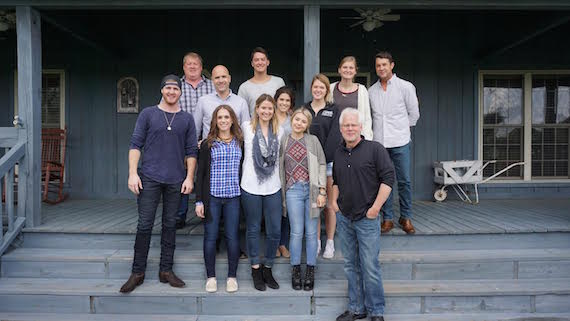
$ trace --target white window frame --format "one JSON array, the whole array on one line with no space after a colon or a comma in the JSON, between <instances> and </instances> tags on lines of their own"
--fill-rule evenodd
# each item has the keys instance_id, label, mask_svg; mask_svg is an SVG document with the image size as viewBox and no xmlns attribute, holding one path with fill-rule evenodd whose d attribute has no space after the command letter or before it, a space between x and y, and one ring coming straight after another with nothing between
<instances>
[{"instance_id":1,"label":"white window frame","mask_svg":"<svg viewBox=\"0 0 570 321\"><path fill-rule=\"evenodd\" d=\"M65 74L65 70L61 69L43 69L42 72L42 76L45 74L59 74L60 78L61 97L60 104L60 129L64 129L66 126L66 117L65 110L66 100L65 102L66 97ZM18 115L18 78L17 69L14 72L14 115Z\"/></svg>"},{"instance_id":2,"label":"white window frame","mask_svg":"<svg viewBox=\"0 0 570 321\"><path fill-rule=\"evenodd\" d=\"M478 159L483 159L483 132L484 94L483 77L487 75L519 75L523 76L523 158L524 163L523 167L523 179L508 179L492 180L488 183L569 183L570 179L564 179L560 178L552 179L532 179L532 86L532 75L570 75L570 70L480 70L478 74Z\"/></svg>"}]
</instances>

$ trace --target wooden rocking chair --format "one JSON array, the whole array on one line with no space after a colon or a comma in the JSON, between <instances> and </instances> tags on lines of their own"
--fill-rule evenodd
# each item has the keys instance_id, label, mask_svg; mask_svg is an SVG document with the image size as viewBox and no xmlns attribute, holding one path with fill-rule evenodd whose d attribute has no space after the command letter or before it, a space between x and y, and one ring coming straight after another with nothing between
<instances>
[{"instance_id":1,"label":"wooden rocking chair","mask_svg":"<svg viewBox=\"0 0 570 321\"><path fill-rule=\"evenodd\" d=\"M50 128L42 128L42 169L43 191L42 201L52 204L56 204L62 202L68 196L63 193L64 175L65 162L66 140L66 129ZM49 197L49 194L57 194L55 199ZM50 191L50 187L55 189Z\"/></svg>"}]
</instances>

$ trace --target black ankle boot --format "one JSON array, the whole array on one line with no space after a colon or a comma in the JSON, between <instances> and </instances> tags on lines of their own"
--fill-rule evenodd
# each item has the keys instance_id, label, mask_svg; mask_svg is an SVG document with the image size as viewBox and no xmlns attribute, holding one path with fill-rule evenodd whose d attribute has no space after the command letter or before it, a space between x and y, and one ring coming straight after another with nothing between
<instances>
[{"instance_id":1,"label":"black ankle boot","mask_svg":"<svg viewBox=\"0 0 570 321\"><path fill-rule=\"evenodd\" d=\"M268 267L264 266L262 266L262 270L263 280L267 286L273 289L279 289L279 285L274 278L272 274L272 269Z\"/></svg>"},{"instance_id":2,"label":"black ankle boot","mask_svg":"<svg viewBox=\"0 0 570 321\"><path fill-rule=\"evenodd\" d=\"M304 289L305 291L309 291L313 290L314 286L314 272L315 266L307 265L306 270L304 284Z\"/></svg>"},{"instance_id":3,"label":"black ankle boot","mask_svg":"<svg viewBox=\"0 0 570 321\"><path fill-rule=\"evenodd\" d=\"M260 291L264 291L266 290L266 286L263 277L262 267L260 265L260 267L256 269L252 267L252 277L254 285L255 288Z\"/></svg>"},{"instance_id":4,"label":"black ankle boot","mask_svg":"<svg viewBox=\"0 0 570 321\"><path fill-rule=\"evenodd\" d=\"M302 286L301 273L301 269L300 265L296 265L292 267L292 273L291 271L292 279L292 288L295 290L301 290Z\"/></svg>"}]
</instances>

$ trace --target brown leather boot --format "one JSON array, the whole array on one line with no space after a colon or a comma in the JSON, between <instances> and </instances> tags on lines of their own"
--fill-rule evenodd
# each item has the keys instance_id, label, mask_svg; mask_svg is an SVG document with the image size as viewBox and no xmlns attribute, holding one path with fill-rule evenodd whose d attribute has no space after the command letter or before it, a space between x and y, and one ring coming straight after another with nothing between
<instances>
[{"instance_id":1,"label":"brown leather boot","mask_svg":"<svg viewBox=\"0 0 570 321\"><path fill-rule=\"evenodd\" d=\"M121 293L129 293L133 291L137 286L141 285L144 281L145 274L143 273L132 273L126 283L124 283L120 290Z\"/></svg>"},{"instance_id":2,"label":"brown leather boot","mask_svg":"<svg viewBox=\"0 0 570 321\"><path fill-rule=\"evenodd\" d=\"M413 227L412 223L410 219L399 218L399 223L404 231L408 234L414 234L415 232L414 225Z\"/></svg>"},{"instance_id":3,"label":"brown leather boot","mask_svg":"<svg viewBox=\"0 0 570 321\"><path fill-rule=\"evenodd\" d=\"M159 272L159 279L161 283L169 283L172 287L176 287L180 288L185 286L185 282L183 281L175 275L172 271L167 271L169 272Z\"/></svg>"},{"instance_id":4,"label":"brown leather boot","mask_svg":"<svg viewBox=\"0 0 570 321\"><path fill-rule=\"evenodd\" d=\"M390 220L384 220L381 225L381 233L387 233L394 227L394 223Z\"/></svg>"}]
</instances>

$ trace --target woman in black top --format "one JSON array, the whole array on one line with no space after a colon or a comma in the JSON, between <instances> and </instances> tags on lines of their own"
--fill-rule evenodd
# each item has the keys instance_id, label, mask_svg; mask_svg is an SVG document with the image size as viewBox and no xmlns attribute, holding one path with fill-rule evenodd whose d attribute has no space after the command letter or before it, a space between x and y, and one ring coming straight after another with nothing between
<instances>
[{"instance_id":1,"label":"woman in black top","mask_svg":"<svg viewBox=\"0 0 570 321\"><path fill-rule=\"evenodd\" d=\"M311 112L313 119L309 131L310 134L317 136L325 153L327 164L327 198L331 200L332 194L332 162L336 148L337 148L342 140L338 122L339 115L337 107L331 103L330 82L327 76L323 74L317 74L312 78L311 87L312 100L303 106ZM328 205L325 209L325 222L327 238L327 244L332 245L333 249L332 253L334 253L334 236L336 225L336 213ZM319 219L318 234L317 255L321 252L320 230L320 221ZM332 258L332 256L324 257L326 258Z\"/></svg>"}]
</instances>

